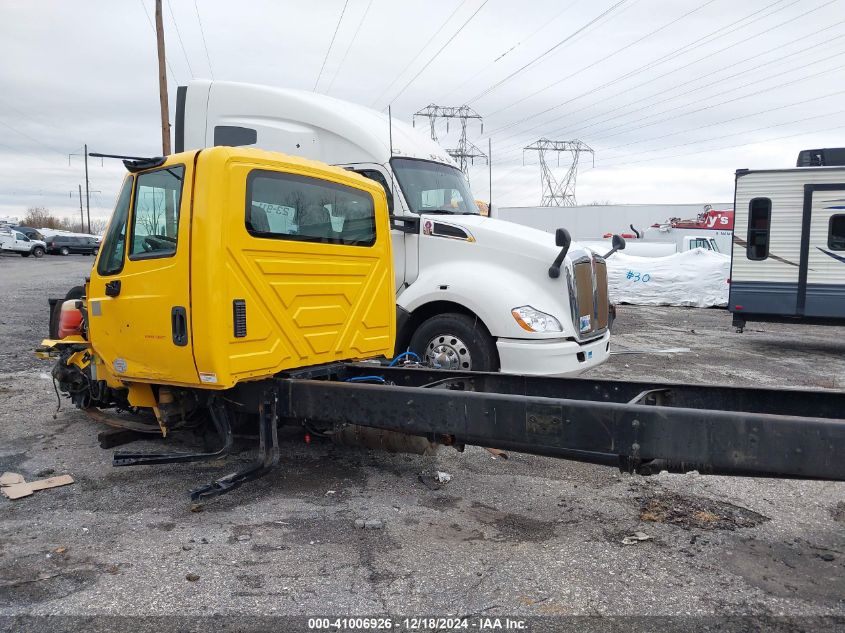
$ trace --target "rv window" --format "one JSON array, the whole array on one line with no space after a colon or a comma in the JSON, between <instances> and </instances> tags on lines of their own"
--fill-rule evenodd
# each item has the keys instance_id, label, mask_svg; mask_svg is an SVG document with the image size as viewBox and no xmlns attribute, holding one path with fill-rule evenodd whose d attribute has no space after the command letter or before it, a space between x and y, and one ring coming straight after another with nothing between
<instances>
[{"instance_id":1,"label":"rv window","mask_svg":"<svg viewBox=\"0 0 845 633\"><path fill-rule=\"evenodd\" d=\"M134 204L131 245L129 256L130 260L173 256L177 246L177 236L184 166L176 165L162 169L143 173L138 176Z\"/></svg>"},{"instance_id":2,"label":"rv window","mask_svg":"<svg viewBox=\"0 0 845 633\"><path fill-rule=\"evenodd\" d=\"M345 185L293 174L256 170L248 174L245 224L248 232L256 237L363 246L372 246L375 242L375 217L373 197L368 193Z\"/></svg>"},{"instance_id":3,"label":"rv window","mask_svg":"<svg viewBox=\"0 0 845 633\"><path fill-rule=\"evenodd\" d=\"M771 200L767 198L753 198L749 204L749 216L747 240L747 257L751 260L764 260L768 257L769 245L769 236L771 220Z\"/></svg>"},{"instance_id":4,"label":"rv window","mask_svg":"<svg viewBox=\"0 0 845 633\"><path fill-rule=\"evenodd\" d=\"M832 250L845 250L845 214L834 214L829 221L829 226L828 247Z\"/></svg>"}]
</instances>

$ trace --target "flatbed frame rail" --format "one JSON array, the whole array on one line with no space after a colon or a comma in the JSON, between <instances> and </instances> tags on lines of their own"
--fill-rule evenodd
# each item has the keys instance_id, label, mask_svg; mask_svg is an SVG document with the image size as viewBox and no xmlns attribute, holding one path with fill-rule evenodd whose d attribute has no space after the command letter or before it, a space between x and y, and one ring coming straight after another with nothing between
<instances>
[{"instance_id":1,"label":"flatbed frame rail","mask_svg":"<svg viewBox=\"0 0 845 633\"><path fill-rule=\"evenodd\" d=\"M281 419L322 423L347 423L420 435L449 444L470 444L609 465L644 474L661 470L747 476L845 480L845 393L831 392L538 377L474 372L465 373L381 366L368 363L342 363L293 372L274 379L279 398L278 414ZM240 387L244 396L268 386L264 382ZM366 376L378 376L371 382L349 382Z\"/></svg>"}]
</instances>

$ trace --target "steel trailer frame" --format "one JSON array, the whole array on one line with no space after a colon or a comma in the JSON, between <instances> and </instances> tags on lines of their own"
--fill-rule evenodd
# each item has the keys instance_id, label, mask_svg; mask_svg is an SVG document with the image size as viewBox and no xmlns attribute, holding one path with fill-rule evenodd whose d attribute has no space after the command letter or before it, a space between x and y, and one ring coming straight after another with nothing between
<instances>
[{"instance_id":1,"label":"steel trailer frame","mask_svg":"<svg viewBox=\"0 0 845 633\"><path fill-rule=\"evenodd\" d=\"M239 384L226 399L243 411L259 412L260 446L258 460L245 469L194 490L191 497L196 501L222 494L269 472L279 459L277 428L279 423L360 425L426 437L435 442L459 446L469 444L619 467L623 471L651 474L664 470L718 475L845 480L845 463L838 451L845 448L845 392L835 392L542 377L476 372L455 372L422 368L390 367L373 363L338 363L286 372L271 379ZM115 453L115 466L192 461L220 456L221 452L195 454L192 460L181 454L149 456ZM230 432L225 416L218 416L225 423L214 422L228 451Z\"/></svg>"}]
</instances>

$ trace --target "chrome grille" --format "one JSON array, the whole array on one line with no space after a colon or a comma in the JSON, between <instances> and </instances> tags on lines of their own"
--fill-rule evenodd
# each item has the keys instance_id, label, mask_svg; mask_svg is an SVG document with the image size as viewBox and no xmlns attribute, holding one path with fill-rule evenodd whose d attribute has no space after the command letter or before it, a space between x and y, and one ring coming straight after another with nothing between
<instances>
[{"instance_id":1,"label":"chrome grille","mask_svg":"<svg viewBox=\"0 0 845 633\"><path fill-rule=\"evenodd\" d=\"M588 340L603 335L608 326L609 310L606 261L602 258L594 254L592 257L582 256L573 262L571 274L567 269L567 279L569 290L570 305L577 338L581 340Z\"/></svg>"}]
</instances>

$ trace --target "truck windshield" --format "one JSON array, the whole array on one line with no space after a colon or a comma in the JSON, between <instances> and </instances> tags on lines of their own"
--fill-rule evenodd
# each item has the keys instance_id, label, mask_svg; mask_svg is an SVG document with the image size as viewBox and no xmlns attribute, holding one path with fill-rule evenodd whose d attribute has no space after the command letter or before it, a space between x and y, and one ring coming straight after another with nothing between
<instances>
[{"instance_id":1,"label":"truck windshield","mask_svg":"<svg viewBox=\"0 0 845 633\"><path fill-rule=\"evenodd\" d=\"M429 213L480 215L479 210L470 191L468 180L462 172L454 167L440 163L416 159L392 158L391 164L405 198L414 214Z\"/></svg>"}]
</instances>

